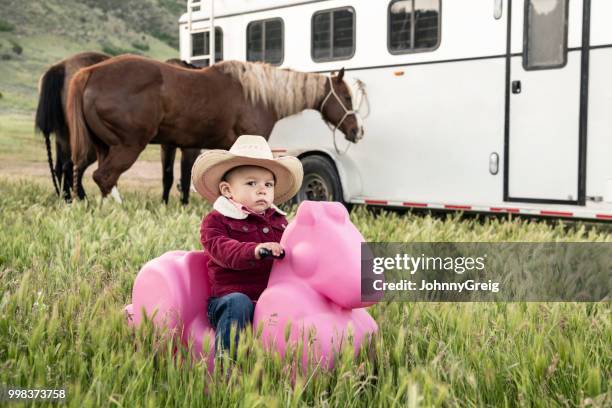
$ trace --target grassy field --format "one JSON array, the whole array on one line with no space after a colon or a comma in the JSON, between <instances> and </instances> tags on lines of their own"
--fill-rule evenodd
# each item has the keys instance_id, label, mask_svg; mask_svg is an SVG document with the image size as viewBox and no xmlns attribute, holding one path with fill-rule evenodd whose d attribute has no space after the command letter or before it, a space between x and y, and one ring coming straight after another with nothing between
<instances>
[{"instance_id":1,"label":"grassy field","mask_svg":"<svg viewBox=\"0 0 612 408\"><path fill-rule=\"evenodd\" d=\"M185 3L178 0L88 0L84 1L68 0L50 0L43 2L4 0L0 2L0 121L4 121L4 116L16 113L29 114L35 110L37 102L37 84L39 78L51 64L82 51L103 51L110 54L137 53L161 60L178 57L178 19L185 8Z\"/></svg>"},{"instance_id":2,"label":"grassy field","mask_svg":"<svg viewBox=\"0 0 612 408\"><path fill-rule=\"evenodd\" d=\"M34 125L34 114L20 113L11 113L0 115L0 168L4 162L16 164L20 163L47 162L47 154L43 135L35 132ZM160 149L159 145L148 145L139 158L139 160L160 162ZM51 137L53 155L55 155L54 136ZM181 157L177 155L177 160Z\"/></svg>"},{"instance_id":3,"label":"grassy field","mask_svg":"<svg viewBox=\"0 0 612 408\"><path fill-rule=\"evenodd\" d=\"M174 0L85 1L75 1L19 2L15 0L0 1L0 167L4 162L20 163L47 162L43 137L34 133L34 114L38 101L37 87L40 76L53 64L76 53L85 51L138 53L159 60L178 57L177 41L178 33L177 21L185 5ZM152 146L143 153L141 160L159 161L159 146Z\"/></svg>"},{"instance_id":4,"label":"grassy field","mask_svg":"<svg viewBox=\"0 0 612 408\"><path fill-rule=\"evenodd\" d=\"M3 48L9 48L15 43L24 49L21 54L8 60L0 60L0 121L12 114L23 114L27 115L35 111L38 102L37 88L39 78L52 64L79 52L88 51L103 52L103 47L94 41L86 42L73 41L62 36L46 35L36 35L29 37L22 37L12 34L0 33L0 54ZM148 38L149 50L144 54L155 59L162 60L178 57L178 51L154 38ZM124 52L134 52L130 48Z\"/></svg>"},{"instance_id":5,"label":"grassy field","mask_svg":"<svg viewBox=\"0 0 612 408\"><path fill-rule=\"evenodd\" d=\"M177 364L170 344L152 333L150 326L131 333L125 323L122 307L130 301L131 286L138 270L146 261L172 249L199 249L198 234L199 221L211 208L199 200L185 209L174 201L169 207L160 205L157 191L123 191L125 201L122 207L112 202L64 205L55 198L49 182L0 178L0 384L26 388L67 388L67 406L179 407L288 406L542 406L612 406L612 324L610 304L542 303L389 303L372 306L371 312L381 328L370 357L362 355L356 360L346 350L332 372L300 377L292 384L286 363L266 355L250 337L244 339L229 379L218 369L211 378L202 364ZM612 241L610 225L485 218L440 217L382 212L376 215L359 206L351 212L351 219L369 241Z\"/></svg>"}]
</instances>

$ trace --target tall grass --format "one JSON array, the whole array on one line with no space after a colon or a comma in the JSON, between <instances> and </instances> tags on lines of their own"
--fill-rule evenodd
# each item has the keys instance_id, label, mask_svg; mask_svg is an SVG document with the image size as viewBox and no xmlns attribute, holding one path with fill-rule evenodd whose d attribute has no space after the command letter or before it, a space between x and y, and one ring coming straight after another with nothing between
<instances>
[{"instance_id":1,"label":"tall grass","mask_svg":"<svg viewBox=\"0 0 612 408\"><path fill-rule=\"evenodd\" d=\"M199 249L198 234L199 221L211 208L199 201L184 209L174 201L167 207L160 204L158 194L124 191L125 205L89 203L59 203L48 185L25 181L0 180L0 384L24 388L67 388L67 406L190 406L405 406L610 406L612 399L610 378L612 373L612 329L609 303L591 304L561 303L390 303L374 305L370 310L380 327L369 356L364 352L356 359L345 349L332 372L303 375L292 371L291 364L264 354L251 334L242 337L237 360L226 373L221 360L211 377L203 364L184 359L184 349L174 358L172 344L154 333L148 324L133 333L127 326L121 308L129 302L133 279L143 263L171 249ZM459 216L438 217L383 212L375 216L361 206L352 211L351 218L368 241L612 241L610 227L603 225L549 223L520 219L466 219Z\"/></svg>"}]
</instances>

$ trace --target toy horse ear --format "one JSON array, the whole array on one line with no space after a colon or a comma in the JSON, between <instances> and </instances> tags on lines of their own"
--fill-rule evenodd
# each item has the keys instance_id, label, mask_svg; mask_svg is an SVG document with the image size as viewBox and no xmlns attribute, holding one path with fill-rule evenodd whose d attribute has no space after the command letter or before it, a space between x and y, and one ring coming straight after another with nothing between
<instances>
[{"instance_id":1,"label":"toy horse ear","mask_svg":"<svg viewBox=\"0 0 612 408\"><path fill-rule=\"evenodd\" d=\"M299 207L296 216L296 221L298 225L313 226L315 223L315 218L312 212L313 209L311 203L307 202L303 202Z\"/></svg>"},{"instance_id":2,"label":"toy horse ear","mask_svg":"<svg viewBox=\"0 0 612 408\"><path fill-rule=\"evenodd\" d=\"M345 224L348 215L345 207L341 203L335 202L324 203L326 204L324 208L326 213L335 221L341 224Z\"/></svg>"},{"instance_id":3,"label":"toy horse ear","mask_svg":"<svg viewBox=\"0 0 612 408\"><path fill-rule=\"evenodd\" d=\"M345 69L346 68L342 67L338 74L338 81L342 81L344 76L345 70Z\"/></svg>"}]
</instances>

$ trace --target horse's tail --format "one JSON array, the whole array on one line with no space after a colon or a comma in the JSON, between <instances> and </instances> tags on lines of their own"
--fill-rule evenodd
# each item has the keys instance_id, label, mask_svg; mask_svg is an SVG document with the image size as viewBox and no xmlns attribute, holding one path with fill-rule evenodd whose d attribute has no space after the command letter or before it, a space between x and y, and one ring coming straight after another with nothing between
<instances>
[{"instance_id":1,"label":"horse's tail","mask_svg":"<svg viewBox=\"0 0 612 408\"><path fill-rule=\"evenodd\" d=\"M66 125L62 103L62 91L64 86L65 74L65 68L64 64L57 64L48 69L41 77L39 83L39 98L35 121L35 126L37 130L42 131L45 138L48 159L52 180L57 194L60 194L59 187L53 167L53 162L51 150L50 134L60 132L67 127Z\"/></svg>"},{"instance_id":2,"label":"horse's tail","mask_svg":"<svg viewBox=\"0 0 612 408\"><path fill-rule=\"evenodd\" d=\"M91 74L91 70L87 69L82 69L71 79L69 87L67 101L66 115L70 132L70 142L73 165L73 171L74 191L77 191L77 184L79 179L78 168L85 162L92 143L87 125L85 121L83 107L83 97L85 88Z\"/></svg>"}]
</instances>

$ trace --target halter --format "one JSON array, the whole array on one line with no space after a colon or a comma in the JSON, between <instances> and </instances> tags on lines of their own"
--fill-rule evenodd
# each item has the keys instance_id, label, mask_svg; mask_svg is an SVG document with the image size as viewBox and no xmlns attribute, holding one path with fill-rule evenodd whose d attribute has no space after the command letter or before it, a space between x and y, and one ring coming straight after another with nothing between
<instances>
[{"instance_id":1,"label":"halter","mask_svg":"<svg viewBox=\"0 0 612 408\"><path fill-rule=\"evenodd\" d=\"M335 125L331 125L326 120L326 124L332 132L333 138L334 147L336 151L339 155L343 155L347 152L351 144L350 142L347 142L347 146L345 150L341 152L337 145L336 140L336 131L342 124L346 118L350 115L355 115L357 118L359 114L359 109L356 110L348 110L345 106L341 99L336 92L333 86L332 77L328 76L328 80L330 88L329 92L324 99L320 107L321 114L325 105L331 96L333 95L337 101L344 111L344 114L340 121ZM363 82L357 80L358 90L362 91L364 97L360 100L359 107L360 108L362 103L365 98L365 93L364 86ZM363 122L363 120L359 115L360 120ZM369 113L369 103L368 105L368 115Z\"/></svg>"}]
</instances>

